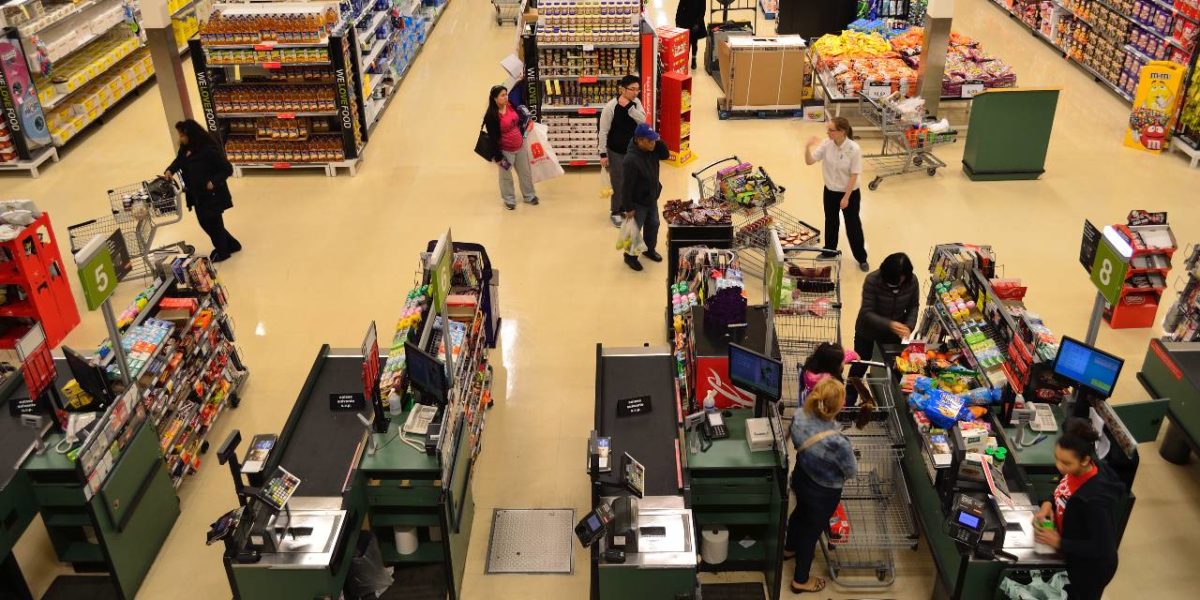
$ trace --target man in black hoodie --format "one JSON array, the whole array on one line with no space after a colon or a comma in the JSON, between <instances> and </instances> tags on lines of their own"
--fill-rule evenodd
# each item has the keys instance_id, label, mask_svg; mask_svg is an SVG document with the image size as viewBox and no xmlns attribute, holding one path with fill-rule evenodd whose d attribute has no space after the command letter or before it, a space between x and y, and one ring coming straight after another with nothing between
<instances>
[{"instance_id":1,"label":"man in black hoodie","mask_svg":"<svg viewBox=\"0 0 1200 600\"><path fill-rule=\"evenodd\" d=\"M660 161L669 158L669 150L658 134L648 124L639 124L636 129L624 159L621 197L622 205L621 209L627 219L634 218L647 246L642 255L655 262L662 262L662 257L656 250L658 230L660 222L657 201L662 189L659 179ZM627 265L636 272L643 269L636 254L626 254L624 258Z\"/></svg>"},{"instance_id":2,"label":"man in black hoodie","mask_svg":"<svg viewBox=\"0 0 1200 600\"><path fill-rule=\"evenodd\" d=\"M1118 565L1117 546L1118 534L1114 516L1118 500L1128 493L1124 483L1105 465L1096 459L1096 443L1100 436L1086 419L1071 419L1066 425L1064 434L1055 445L1055 465L1064 476L1053 493L1053 500L1044 502L1034 521L1036 540L1059 551L1066 563L1069 581L1066 589L1069 600L1100 600L1106 587L1114 576Z\"/></svg>"}]
</instances>

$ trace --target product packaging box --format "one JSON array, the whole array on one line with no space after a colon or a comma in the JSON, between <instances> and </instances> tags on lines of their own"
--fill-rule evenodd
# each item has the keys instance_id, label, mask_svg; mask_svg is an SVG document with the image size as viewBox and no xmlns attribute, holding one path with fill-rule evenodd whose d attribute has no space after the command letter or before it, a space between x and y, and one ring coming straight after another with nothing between
<instances>
[{"instance_id":1,"label":"product packaging box","mask_svg":"<svg viewBox=\"0 0 1200 600\"><path fill-rule=\"evenodd\" d=\"M750 37L732 37L718 47L718 59L723 87L726 92L722 107L727 109L748 108L799 108L803 102L804 84L806 70L805 43L801 36L781 36L772 38Z\"/></svg>"},{"instance_id":2,"label":"product packaging box","mask_svg":"<svg viewBox=\"0 0 1200 600\"><path fill-rule=\"evenodd\" d=\"M803 109L803 120L807 122L825 122L827 118L825 106L820 103L815 104L806 104Z\"/></svg>"}]
</instances>

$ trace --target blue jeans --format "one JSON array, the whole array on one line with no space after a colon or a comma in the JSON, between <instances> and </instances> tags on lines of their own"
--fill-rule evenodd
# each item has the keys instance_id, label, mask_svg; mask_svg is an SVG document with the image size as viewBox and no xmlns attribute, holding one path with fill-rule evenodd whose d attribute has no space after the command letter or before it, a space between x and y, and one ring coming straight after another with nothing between
<instances>
[{"instance_id":1,"label":"blue jeans","mask_svg":"<svg viewBox=\"0 0 1200 600\"><path fill-rule=\"evenodd\" d=\"M791 488L796 497L796 507L789 516L785 544L785 550L796 553L793 583L802 584L808 581L810 569L815 553L815 545L819 540L820 534L828 528L830 516L834 513L842 495L842 489L828 488L817 483L797 464L793 471L791 482Z\"/></svg>"}]
</instances>

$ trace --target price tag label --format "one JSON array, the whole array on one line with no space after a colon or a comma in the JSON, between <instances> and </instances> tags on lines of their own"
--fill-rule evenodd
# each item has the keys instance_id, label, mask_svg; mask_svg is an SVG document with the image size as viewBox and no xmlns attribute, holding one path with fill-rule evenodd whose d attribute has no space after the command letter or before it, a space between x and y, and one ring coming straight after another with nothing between
<instances>
[{"instance_id":1,"label":"price tag label","mask_svg":"<svg viewBox=\"0 0 1200 600\"><path fill-rule=\"evenodd\" d=\"M584 44L583 46L583 50L587 52L594 51L594 44Z\"/></svg>"},{"instance_id":2,"label":"price tag label","mask_svg":"<svg viewBox=\"0 0 1200 600\"><path fill-rule=\"evenodd\" d=\"M286 162L279 162L271 164L273 169L291 169L291 164Z\"/></svg>"},{"instance_id":3,"label":"price tag label","mask_svg":"<svg viewBox=\"0 0 1200 600\"><path fill-rule=\"evenodd\" d=\"M261 64L264 69L278 69L282 68L281 62L275 61L271 62L265 62Z\"/></svg>"},{"instance_id":4,"label":"price tag label","mask_svg":"<svg viewBox=\"0 0 1200 600\"><path fill-rule=\"evenodd\" d=\"M984 84L979 82L962 83L961 94L961 98L972 98L981 93L985 90Z\"/></svg>"},{"instance_id":5,"label":"price tag label","mask_svg":"<svg viewBox=\"0 0 1200 600\"><path fill-rule=\"evenodd\" d=\"M875 99L881 99L891 94L892 90L890 84L866 84L864 92L868 98Z\"/></svg>"},{"instance_id":6,"label":"price tag label","mask_svg":"<svg viewBox=\"0 0 1200 600\"><path fill-rule=\"evenodd\" d=\"M295 112L285 112L283 113L277 113L275 118L282 119L295 119L296 117Z\"/></svg>"}]
</instances>

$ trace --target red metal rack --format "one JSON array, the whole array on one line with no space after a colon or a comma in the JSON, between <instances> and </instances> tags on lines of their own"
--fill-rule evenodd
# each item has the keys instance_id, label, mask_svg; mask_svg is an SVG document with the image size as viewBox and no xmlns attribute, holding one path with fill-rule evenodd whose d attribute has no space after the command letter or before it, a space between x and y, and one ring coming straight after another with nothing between
<instances>
[{"instance_id":1,"label":"red metal rack","mask_svg":"<svg viewBox=\"0 0 1200 600\"><path fill-rule=\"evenodd\" d=\"M697 158L690 149L692 80L690 75L673 72L663 73L661 80L661 110L659 124L659 133L670 151L670 162L676 166L681 166Z\"/></svg>"},{"instance_id":2,"label":"red metal rack","mask_svg":"<svg viewBox=\"0 0 1200 600\"><path fill-rule=\"evenodd\" d=\"M1114 229L1129 242L1133 249L1132 260L1156 255L1166 257L1167 267L1137 268L1131 264L1126 275L1126 281L1117 303L1106 307L1104 318L1113 329L1153 327L1161 298L1167 287L1166 279L1170 269L1170 261L1177 248L1173 234L1171 247L1152 248L1142 245L1135 233L1136 228L1123 225L1114 225ZM1155 277L1160 279L1161 286L1152 282L1150 286L1134 286L1130 280L1139 276Z\"/></svg>"},{"instance_id":3,"label":"red metal rack","mask_svg":"<svg viewBox=\"0 0 1200 600\"><path fill-rule=\"evenodd\" d=\"M57 346L80 321L79 315L48 215L44 213L29 225L13 240L0 242L0 283L7 292L5 302L0 305L0 349L13 349L20 338L26 334L35 323L42 323L49 348Z\"/></svg>"}]
</instances>

